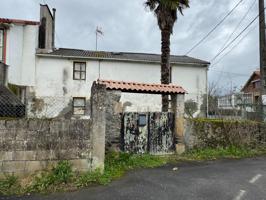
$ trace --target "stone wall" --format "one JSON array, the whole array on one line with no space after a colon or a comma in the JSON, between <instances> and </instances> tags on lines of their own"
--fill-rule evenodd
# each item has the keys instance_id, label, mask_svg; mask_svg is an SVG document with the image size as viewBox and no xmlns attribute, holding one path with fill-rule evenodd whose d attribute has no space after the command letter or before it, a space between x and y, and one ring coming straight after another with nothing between
<instances>
[{"instance_id":1,"label":"stone wall","mask_svg":"<svg viewBox=\"0 0 266 200\"><path fill-rule=\"evenodd\" d=\"M198 148L208 148L227 147L231 146L244 147L251 147L251 148L264 146L266 147L266 123L261 123L249 121L229 121L223 120L201 119L190 119L186 120L185 133L185 142L187 149Z\"/></svg>"},{"instance_id":2,"label":"stone wall","mask_svg":"<svg viewBox=\"0 0 266 200\"><path fill-rule=\"evenodd\" d=\"M17 120L0 120L0 160L1 174L11 173L24 175L32 173L36 171L44 169L54 165L60 160L69 160L73 165L73 169L77 171L87 171L93 168L93 150L91 124L91 120L47 120L43 119L39 120L33 119L21 119Z\"/></svg>"}]
</instances>

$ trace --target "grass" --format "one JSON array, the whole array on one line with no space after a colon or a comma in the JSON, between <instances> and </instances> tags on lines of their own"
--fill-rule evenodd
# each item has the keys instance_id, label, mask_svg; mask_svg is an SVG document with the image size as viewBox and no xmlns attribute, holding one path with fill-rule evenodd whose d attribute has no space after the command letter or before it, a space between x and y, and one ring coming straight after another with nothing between
<instances>
[{"instance_id":1,"label":"grass","mask_svg":"<svg viewBox=\"0 0 266 200\"><path fill-rule=\"evenodd\" d=\"M184 161L205 160L211 160L225 158L244 158L262 155L266 155L266 148L253 149L232 147L225 148L221 148L213 149L209 148L193 150L187 152L181 156L173 155L164 157L160 156L154 156L145 154L143 155L137 155L122 153L107 153L105 161L105 169L103 173L99 170L94 171L81 174L76 173L72 171L71 166L68 161L62 161L50 171L45 171L27 178L20 180L14 176L7 176L3 179L0 179L0 195L21 195L31 193L47 193L63 191L71 191L86 187L93 185L105 185L116 179L121 177L130 170L144 168L152 168L161 166L170 163L175 163Z\"/></svg>"},{"instance_id":2,"label":"grass","mask_svg":"<svg viewBox=\"0 0 266 200\"><path fill-rule=\"evenodd\" d=\"M255 149L240 147L230 146L232 147L228 147L224 148L223 147L217 148L212 148L196 149L188 151L185 153L177 157L172 157L170 158L171 162L182 161L202 161L206 160L227 159L233 159L248 158L258 156L266 155L266 149L264 146L263 148L259 147Z\"/></svg>"},{"instance_id":3,"label":"grass","mask_svg":"<svg viewBox=\"0 0 266 200\"><path fill-rule=\"evenodd\" d=\"M137 155L122 153L110 153L106 155L105 165L105 169L103 174L101 174L99 170L95 170L97 171L93 173L87 173L80 176L77 180L77 186L80 187L86 187L92 184L100 184L105 185L109 183L113 180L119 178L124 175L127 171L134 169L145 168L152 168L161 166L167 163L167 158L163 157L154 156L145 154L143 155Z\"/></svg>"}]
</instances>

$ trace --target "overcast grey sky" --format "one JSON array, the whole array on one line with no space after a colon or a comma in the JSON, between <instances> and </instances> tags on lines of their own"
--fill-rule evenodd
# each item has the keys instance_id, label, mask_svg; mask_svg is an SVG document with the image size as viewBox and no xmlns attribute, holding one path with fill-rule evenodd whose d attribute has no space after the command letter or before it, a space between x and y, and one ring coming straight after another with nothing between
<instances>
[{"instance_id":1,"label":"overcast grey sky","mask_svg":"<svg viewBox=\"0 0 266 200\"><path fill-rule=\"evenodd\" d=\"M46 3L51 7L57 8L56 25L56 31L57 35L56 42L56 47L62 47L88 49L95 50L95 30L96 26L102 27L104 32L104 37L100 38L99 43L99 49L109 51L143 52L156 53L160 53L160 33L156 19L150 11L144 8L144 4L145 0L70 0L1 0L0 9L0 17L9 18L15 18L33 20L39 20L39 3ZM239 0L191 0L190 7L184 11L184 16L179 16L178 20L175 26L171 41L171 54L183 55L196 43L236 5ZM240 44L217 64L210 69L209 78L211 82L217 82L226 89L228 90L233 86L241 86L245 83L252 71L259 67L258 21L251 27L252 31L248 35ZM245 13L254 2L256 2L232 39L258 14L258 0L248 0L244 0L231 16L207 40L190 54L190 56L209 61L214 57L237 25ZM219 71L231 72L229 73L223 73Z\"/></svg>"}]
</instances>

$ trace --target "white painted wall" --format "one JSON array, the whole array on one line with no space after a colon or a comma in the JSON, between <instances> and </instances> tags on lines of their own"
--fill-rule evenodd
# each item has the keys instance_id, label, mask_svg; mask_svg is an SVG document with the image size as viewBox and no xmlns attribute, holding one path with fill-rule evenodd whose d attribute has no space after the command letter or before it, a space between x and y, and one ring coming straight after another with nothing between
<instances>
[{"instance_id":1,"label":"white painted wall","mask_svg":"<svg viewBox=\"0 0 266 200\"><path fill-rule=\"evenodd\" d=\"M8 78L8 82L16 85L27 86L35 86L35 53L37 45L38 35L38 26L28 25L16 25L12 24L7 32L7 43L6 54L7 52L6 64L9 65Z\"/></svg>"},{"instance_id":2,"label":"white painted wall","mask_svg":"<svg viewBox=\"0 0 266 200\"><path fill-rule=\"evenodd\" d=\"M60 113L65 107L71 105L71 101L73 97L86 97L89 101L92 83L99 78L99 65L100 67L100 78L106 80L131 81L145 83L160 83L160 64L155 64L105 61L100 61L86 60L86 81L73 80L73 60L60 58L36 57L36 80L35 95L40 98L45 99L46 105L52 108L50 112L46 110L44 114L53 117ZM202 103L202 95L206 93L207 81L207 73L206 72L207 68L196 66L173 66L173 84L181 85L188 93L186 99L192 99L199 103L199 108ZM129 107L128 106L126 111L161 111L161 95L141 94L123 93L121 100L122 103L129 102L133 105ZM52 110L53 114L49 115ZM83 61L81 60L75 60L76 61Z\"/></svg>"}]
</instances>

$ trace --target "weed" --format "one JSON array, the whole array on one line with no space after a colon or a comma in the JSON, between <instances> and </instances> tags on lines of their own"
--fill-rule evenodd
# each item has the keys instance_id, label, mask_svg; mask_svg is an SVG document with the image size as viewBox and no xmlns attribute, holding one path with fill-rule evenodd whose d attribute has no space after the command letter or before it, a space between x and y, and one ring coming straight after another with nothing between
<instances>
[{"instance_id":1,"label":"weed","mask_svg":"<svg viewBox=\"0 0 266 200\"><path fill-rule=\"evenodd\" d=\"M5 176L5 178L0 180L0 194L2 195L6 195L15 194L19 192L20 190L20 186L18 180L18 178L13 175L9 175Z\"/></svg>"},{"instance_id":2,"label":"weed","mask_svg":"<svg viewBox=\"0 0 266 200\"><path fill-rule=\"evenodd\" d=\"M35 176L34 180L27 190L29 192L38 192L49 191L51 190L56 191L59 187L60 189L60 184L65 184L69 182L70 182L74 175L74 174L71 168L71 164L67 161L60 161L57 166L52 169L52 171L48 172L44 172L39 175L40 176Z\"/></svg>"},{"instance_id":3,"label":"weed","mask_svg":"<svg viewBox=\"0 0 266 200\"><path fill-rule=\"evenodd\" d=\"M239 147L231 146L226 148L218 147L220 148L208 148L191 150L180 156L174 155L163 157L154 156L146 154L142 155L138 155L123 153L107 153L105 160L105 168L103 173L100 169L93 172L89 172L82 174L76 174L72 171L70 162L62 161L50 171L43 172L38 175L33 177L33 181L26 186L22 187L18 182L17 178L13 176L8 176L4 179L0 181L0 194L4 195L32 193L43 193L61 191L66 191L86 187L97 184L105 185L122 176L129 170L141 168L151 168L161 166L172 161L174 163L186 160L211 160L221 158L239 158L250 157L260 155L266 155L266 147L258 149L241 148Z\"/></svg>"},{"instance_id":4,"label":"weed","mask_svg":"<svg viewBox=\"0 0 266 200\"><path fill-rule=\"evenodd\" d=\"M65 183L69 182L72 177L73 177L73 173L71 164L67 161L62 161L60 162L59 162L57 166L52 170L52 174L54 177L54 181L58 183Z\"/></svg>"},{"instance_id":5,"label":"weed","mask_svg":"<svg viewBox=\"0 0 266 200\"><path fill-rule=\"evenodd\" d=\"M226 148L221 147L217 148L208 148L191 150L187 152L180 157L181 159L183 158L189 160L210 160L224 158L242 158L255 156L264 154L266 153L257 149L253 149L240 147L231 146L229 147L224 147Z\"/></svg>"}]
</instances>

